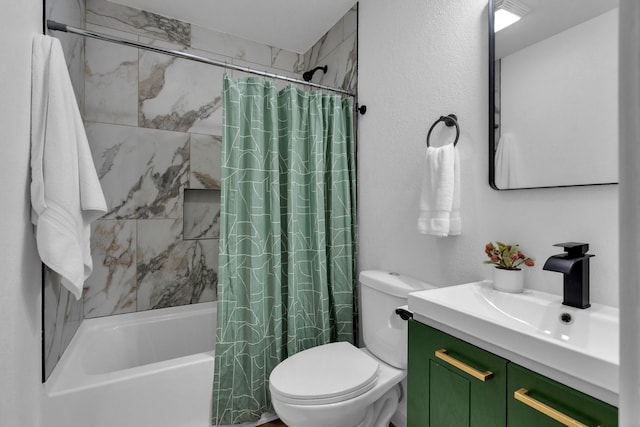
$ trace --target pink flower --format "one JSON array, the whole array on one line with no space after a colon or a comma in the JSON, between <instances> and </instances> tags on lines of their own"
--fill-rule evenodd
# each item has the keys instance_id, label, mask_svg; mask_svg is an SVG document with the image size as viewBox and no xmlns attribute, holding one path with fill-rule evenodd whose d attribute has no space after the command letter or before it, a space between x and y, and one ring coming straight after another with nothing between
<instances>
[{"instance_id":1,"label":"pink flower","mask_svg":"<svg viewBox=\"0 0 640 427\"><path fill-rule=\"evenodd\" d=\"M525 259L525 265L531 267L535 265L535 263L534 259L530 258L526 258L528 259Z\"/></svg>"},{"instance_id":2,"label":"pink flower","mask_svg":"<svg viewBox=\"0 0 640 427\"><path fill-rule=\"evenodd\" d=\"M492 255L491 257L490 255L491 261L496 262L500 261L499 260L499 257L496 255Z\"/></svg>"}]
</instances>

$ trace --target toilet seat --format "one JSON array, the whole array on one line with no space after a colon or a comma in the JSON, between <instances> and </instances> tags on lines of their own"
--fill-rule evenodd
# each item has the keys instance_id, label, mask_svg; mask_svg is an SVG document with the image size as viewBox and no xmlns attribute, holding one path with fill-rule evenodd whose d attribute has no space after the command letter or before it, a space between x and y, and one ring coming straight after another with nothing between
<instances>
[{"instance_id":1,"label":"toilet seat","mask_svg":"<svg viewBox=\"0 0 640 427\"><path fill-rule=\"evenodd\" d=\"M270 390L273 397L283 402L300 405L319 405L344 401L361 395L372 389L376 384L378 376L379 363L373 358L349 343L343 342L338 342L315 347L296 354L277 365L270 375Z\"/></svg>"}]
</instances>

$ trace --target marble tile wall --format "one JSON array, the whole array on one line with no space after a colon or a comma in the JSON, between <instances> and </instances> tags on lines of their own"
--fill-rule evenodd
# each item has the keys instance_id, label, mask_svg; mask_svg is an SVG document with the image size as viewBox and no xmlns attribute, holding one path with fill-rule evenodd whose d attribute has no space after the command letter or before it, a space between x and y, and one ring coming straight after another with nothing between
<instances>
[{"instance_id":1,"label":"marble tile wall","mask_svg":"<svg viewBox=\"0 0 640 427\"><path fill-rule=\"evenodd\" d=\"M60 277L44 266L44 280L43 295L44 307L43 322L44 326L43 333L43 364L44 370L43 374L45 379L49 377L83 320L83 307L82 300L78 301L60 282Z\"/></svg>"},{"instance_id":2,"label":"marble tile wall","mask_svg":"<svg viewBox=\"0 0 640 427\"><path fill-rule=\"evenodd\" d=\"M81 112L83 111L84 91L84 38L76 35L59 32L51 32L48 34L60 39L74 90ZM46 0L45 9L45 18L78 27L83 28L85 23L85 0Z\"/></svg>"},{"instance_id":3,"label":"marble tile wall","mask_svg":"<svg viewBox=\"0 0 640 427\"><path fill-rule=\"evenodd\" d=\"M59 284L59 279L46 268L44 272L43 295L43 356L44 378L47 379L80 325L83 318L83 300L76 301L72 294ZM83 112L84 96L84 64L85 46L83 37L53 31L50 35L60 39L80 111ZM45 16L49 19L79 27L84 27L85 7L85 0L47 0L45 4Z\"/></svg>"},{"instance_id":4,"label":"marble tile wall","mask_svg":"<svg viewBox=\"0 0 640 427\"><path fill-rule=\"evenodd\" d=\"M222 125L222 83L224 69L96 40L86 40L85 122L94 160L109 208L108 213L94 225L92 238L93 272L85 284L83 314L85 318L216 300L220 203L220 164ZM223 61L299 78L304 69L304 56L102 0L86 0L86 28L165 48L184 51Z\"/></svg>"},{"instance_id":5,"label":"marble tile wall","mask_svg":"<svg viewBox=\"0 0 640 427\"><path fill-rule=\"evenodd\" d=\"M328 65L328 69L326 75L320 71L315 73L312 82L334 87L357 91L357 4L308 51L304 56L304 69L312 69L318 66Z\"/></svg>"}]
</instances>

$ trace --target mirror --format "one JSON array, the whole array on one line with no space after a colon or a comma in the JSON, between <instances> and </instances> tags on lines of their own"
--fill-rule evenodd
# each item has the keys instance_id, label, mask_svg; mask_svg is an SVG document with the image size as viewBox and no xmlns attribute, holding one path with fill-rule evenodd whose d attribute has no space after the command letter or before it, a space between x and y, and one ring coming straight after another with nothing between
<instances>
[{"instance_id":1,"label":"mirror","mask_svg":"<svg viewBox=\"0 0 640 427\"><path fill-rule=\"evenodd\" d=\"M618 180L618 0L489 0L489 179L491 187L497 190L607 184L615 184ZM505 11L522 16L518 21L502 29L502 16Z\"/></svg>"}]
</instances>

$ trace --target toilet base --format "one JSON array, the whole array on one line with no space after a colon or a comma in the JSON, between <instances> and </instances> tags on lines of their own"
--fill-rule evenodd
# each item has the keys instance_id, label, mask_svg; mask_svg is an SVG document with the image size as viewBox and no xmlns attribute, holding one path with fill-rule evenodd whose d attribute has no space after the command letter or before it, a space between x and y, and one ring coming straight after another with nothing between
<instances>
[{"instance_id":1,"label":"toilet base","mask_svg":"<svg viewBox=\"0 0 640 427\"><path fill-rule=\"evenodd\" d=\"M390 420L397 408L401 397L400 384L396 384L379 399L365 407L343 404L338 407L332 404L330 408L324 405L302 407L298 405L280 404L274 401L274 407L280 418L288 427L324 427L328 426L337 427L388 427Z\"/></svg>"},{"instance_id":2,"label":"toilet base","mask_svg":"<svg viewBox=\"0 0 640 427\"><path fill-rule=\"evenodd\" d=\"M398 406L401 396L400 390L401 386L398 384L390 390L372 405L368 408L366 416L362 423L359 424L358 427L388 427L390 421Z\"/></svg>"},{"instance_id":3,"label":"toilet base","mask_svg":"<svg viewBox=\"0 0 640 427\"><path fill-rule=\"evenodd\" d=\"M402 389L401 382L406 376L406 371L391 366L377 359L366 349L360 349L379 362L378 380L373 389L357 397L341 402L316 405L299 405L282 402L272 397L272 401L275 411L284 423L291 427L387 427L391 418L395 412L402 397Z\"/></svg>"}]
</instances>

